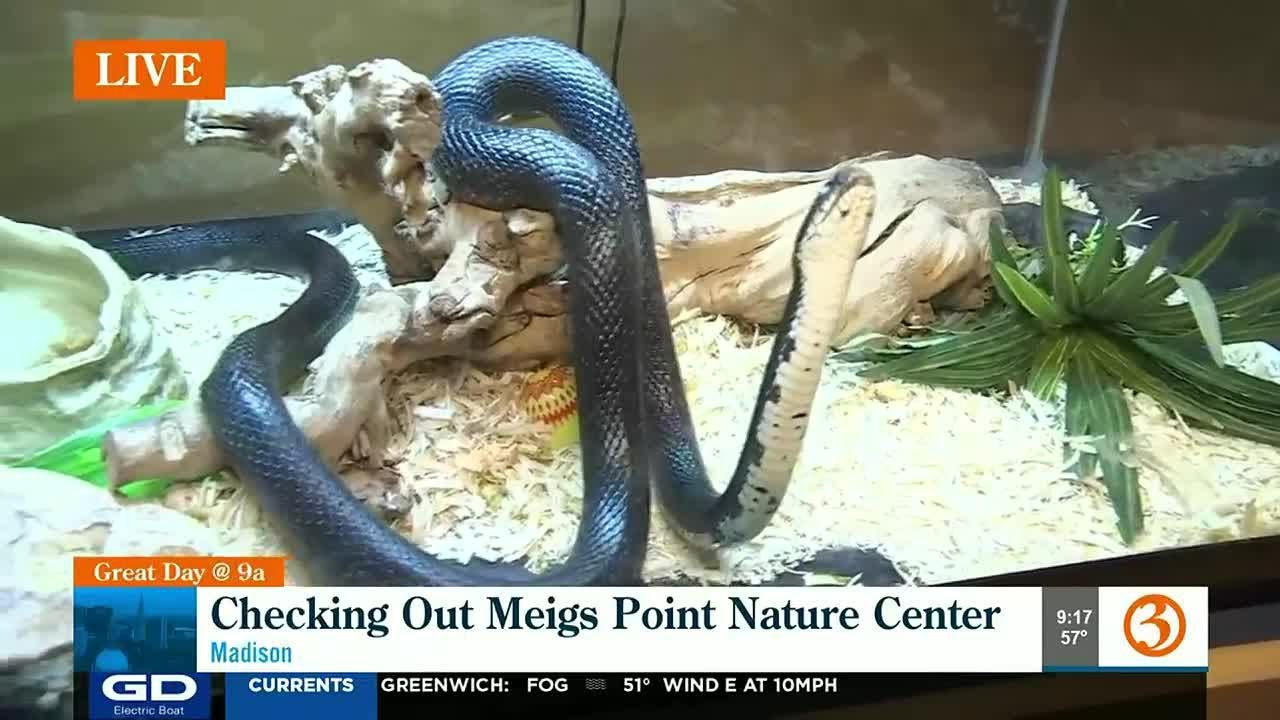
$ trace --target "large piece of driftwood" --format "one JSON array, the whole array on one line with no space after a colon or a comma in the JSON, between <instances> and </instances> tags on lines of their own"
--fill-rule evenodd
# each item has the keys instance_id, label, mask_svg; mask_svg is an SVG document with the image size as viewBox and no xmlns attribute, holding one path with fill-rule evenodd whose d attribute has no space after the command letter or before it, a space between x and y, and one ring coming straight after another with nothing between
<instances>
[{"instance_id":1,"label":"large piece of driftwood","mask_svg":"<svg viewBox=\"0 0 1280 720\"><path fill-rule=\"evenodd\" d=\"M555 273L563 264L554 221L548 213L524 208L500 212L448 200L448 190L432 180L428 159L440 136L441 108L430 79L395 60L373 60L348 69L333 65L295 78L287 87L231 88L223 101L196 101L187 108L186 137L190 145L228 145L270 154L281 160L280 172L303 170L327 197L350 210L378 241L393 287L367 289L353 320L328 346L306 391L287 400L305 435L331 460L354 448L360 456L376 454L386 415L378 385L384 376L421 359L446 356L465 358L488 368L527 368L568 356L567 288ZM791 254L799 227L820 186L840 165L819 171L778 173L732 170L699 176L648 179L648 192L665 291L672 316L692 311L730 315L752 323L779 322L792 281ZM866 331L889 332L923 302L963 310L981 305L988 267L987 230L1000 217L1000 198L979 166L962 160L880 154L851 160L871 174L876 188L876 209L844 308L838 344ZM106 443L108 462L115 485L147 476L198 478L223 466L196 403L181 410L113 432Z\"/></svg>"}]
</instances>

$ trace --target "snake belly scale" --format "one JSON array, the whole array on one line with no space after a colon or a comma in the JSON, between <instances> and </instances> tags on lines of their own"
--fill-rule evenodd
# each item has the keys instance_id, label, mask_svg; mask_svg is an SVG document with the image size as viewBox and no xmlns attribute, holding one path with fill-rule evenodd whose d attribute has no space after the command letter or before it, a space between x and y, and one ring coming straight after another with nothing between
<instances>
[{"instance_id":1,"label":"snake belly scale","mask_svg":"<svg viewBox=\"0 0 1280 720\"><path fill-rule=\"evenodd\" d=\"M738 467L724 492L715 491L705 472L683 386L659 271L640 155L631 116L609 78L589 59L557 41L535 37L511 37L485 42L461 54L432 79L443 101L442 139L429 162L448 199L501 210L523 207L553 214L568 267L572 352L581 421L583 516L569 559L545 573L532 573L521 563L456 562L434 557L381 521L352 494L292 421L281 389L301 374L351 316L360 289L348 263L335 246L298 228L296 216L206 222L133 237L113 231L80 232L80 237L111 254L130 275L177 273L200 268L267 270L306 277L309 287L282 315L233 338L200 388L202 407L222 454L280 536L309 583L342 586L513 586L633 585L640 583L650 527L650 487L673 526L692 541L711 546L748 540L767 526L783 499L795 467L826 357L875 203L873 179L857 166L842 166L821 189L800 228L793 257L793 287L769 358ZM549 115L561 132L500 124L500 116L533 113Z\"/></svg>"}]
</instances>

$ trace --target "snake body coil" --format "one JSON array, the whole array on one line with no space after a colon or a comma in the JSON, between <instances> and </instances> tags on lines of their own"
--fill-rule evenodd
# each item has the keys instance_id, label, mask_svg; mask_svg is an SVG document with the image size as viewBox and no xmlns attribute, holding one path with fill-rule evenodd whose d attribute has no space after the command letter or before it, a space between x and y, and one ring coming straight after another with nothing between
<instances>
[{"instance_id":1,"label":"snake body coil","mask_svg":"<svg viewBox=\"0 0 1280 720\"><path fill-rule=\"evenodd\" d=\"M452 199L500 210L522 207L553 213L568 263L574 368L578 391L584 483L583 518L568 561L545 574L533 574L519 564L461 564L434 558L384 524L347 490L293 422L281 398L281 387L304 370L351 314L359 287L343 256L331 244L300 231L294 218L221 222L136 238L81 234L114 255L131 274L170 273L201 267L262 269L306 276L311 282L302 297L277 318L233 339L200 389L203 407L222 452L313 582L331 585L625 585L639 583L649 530L650 484L675 526L691 539L711 545L748 539L765 527L782 500L793 470L825 359L871 209L854 188L870 189L872 179L860 170L844 168L822 190L801 227L794 256L794 283L766 370L739 466L724 494L713 489L703 467L683 388L656 256L642 166L630 115L608 77L577 51L549 39L518 37L490 41L460 55L433 79L443 100L444 128L431 165ZM495 118L526 111L549 115L562 133L501 125ZM824 223L835 214L847 219L833 224L854 236L838 236Z\"/></svg>"}]
</instances>

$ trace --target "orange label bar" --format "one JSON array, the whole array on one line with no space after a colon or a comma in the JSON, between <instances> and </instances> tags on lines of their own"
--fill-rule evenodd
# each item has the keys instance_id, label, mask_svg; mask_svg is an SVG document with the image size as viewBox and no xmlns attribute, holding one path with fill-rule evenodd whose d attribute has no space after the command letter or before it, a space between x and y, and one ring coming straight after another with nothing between
<instances>
[{"instance_id":1,"label":"orange label bar","mask_svg":"<svg viewBox=\"0 0 1280 720\"><path fill-rule=\"evenodd\" d=\"M81 587L122 586L139 587L169 587L190 586L213 587L277 587L285 585L285 557L163 556L75 556L74 561L74 586Z\"/></svg>"},{"instance_id":2,"label":"orange label bar","mask_svg":"<svg viewBox=\"0 0 1280 720\"><path fill-rule=\"evenodd\" d=\"M73 97L77 100L114 100L119 101L225 99L226 90L227 53L225 40L135 39L113 40L76 40L73 44Z\"/></svg>"}]
</instances>

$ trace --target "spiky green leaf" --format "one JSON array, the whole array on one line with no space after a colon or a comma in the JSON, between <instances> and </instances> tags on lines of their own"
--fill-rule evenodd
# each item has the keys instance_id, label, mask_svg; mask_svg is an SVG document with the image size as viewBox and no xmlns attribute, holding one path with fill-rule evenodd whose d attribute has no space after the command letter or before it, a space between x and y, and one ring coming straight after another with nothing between
<instances>
[{"instance_id":1,"label":"spiky green leaf","mask_svg":"<svg viewBox=\"0 0 1280 720\"><path fill-rule=\"evenodd\" d=\"M1250 286L1225 293L1214 300L1223 344L1269 339L1274 336L1275 324L1280 317L1280 275L1266 278ZM1181 303L1174 305L1162 305L1157 309L1147 310L1135 316L1125 318L1117 327L1132 335L1150 338L1166 338L1181 337L1200 331L1200 324L1190 303Z\"/></svg>"},{"instance_id":2,"label":"spiky green leaf","mask_svg":"<svg viewBox=\"0 0 1280 720\"><path fill-rule=\"evenodd\" d=\"M894 376L901 380L929 385L978 391L1004 389L1008 383L1020 384L1027 375L1031 356L1029 352L1000 357L998 361L982 365L967 364L960 366L950 366L914 372L895 373Z\"/></svg>"},{"instance_id":3,"label":"spiky green leaf","mask_svg":"<svg viewBox=\"0 0 1280 720\"><path fill-rule=\"evenodd\" d=\"M1110 320L1119 319L1134 314L1137 308L1153 272L1166 254L1176 232L1177 222L1171 222L1158 234L1156 238L1130 267L1122 271L1107 287L1098 298L1086 306L1086 312L1091 316L1099 319Z\"/></svg>"},{"instance_id":4,"label":"spiky green leaf","mask_svg":"<svg viewBox=\"0 0 1280 720\"><path fill-rule=\"evenodd\" d=\"M1113 323L1112 327L1127 334L1146 337L1176 337L1198 332L1198 324L1194 313L1188 304L1182 303ZM1220 322L1224 320L1221 315L1221 308L1219 307Z\"/></svg>"},{"instance_id":5,"label":"spiky green leaf","mask_svg":"<svg viewBox=\"0 0 1280 720\"><path fill-rule=\"evenodd\" d=\"M1137 464L1133 457L1133 431L1128 405L1121 384L1101 368L1089 353L1079 353L1072 359L1076 372L1070 380L1076 384L1075 390L1084 398L1084 414L1092 434L1096 436L1097 463L1102 472L1102 478L1118 520L1117 524L1123 540L1131 544L1143 529L1142 506L1138 483Z\"/></svg>"},{"instance_id":6,"label":"spiky green leaf","mask_svg":"<svg viewBox=\"0 0 1280 720\"><path fill-rule=\"evenodd\" d=\"M1061 179L1056 167L1049 167L1040 182L1041 233L1045 249L1049 255L1058 255L1065 254L1067 247L1067 240L1062 219Z\"/></svg>"},{"instance_id":7,"label":"spiky green leaf","mask_svg":"<svg viewBox=\"0 0 1280 720\"><path fill-rule=\"evenodd\" d=\"M1009 356L1012 351L1025 351L1026 347L1036 336L1036 331L1028 322L1014 315L972 332L957 336L948 342L919 350L863 369L860 374L871 379L880 379L955 365L971 366L996 358Z\"/></svg>"},{"instance_id":8,"label":"spiky green leaf","mask_svg":"<svg viewBox=\"0 0 1280 720\"><path fill-rule=\"evenodd\" d=\"M1093 335L1088 342L1091 353L1104 368L1130 388L1143 393L1202 427L1261 442L1280 444L1280 386L1239 372L1233 368L1218 368L1210 362L1198 362L1164 343Z\"/></svg>"},{"instance_id":9,"label":"spiky green leaf","mask_svg":"<svg viewBox=\"0 0 1280 720\"><path fill-rule=\"evenodd\" d=\"M1174 275L1173 278L1185 296L1205 342L1206 347L1216 365L1220 367L1224 365L1221 330L1218 316L1214 301L1202 282L1195 278Z\"/></svg>"},{"instance_id":10,"label":"spiky green leaf","mask_svg":"<svg viewBox=\"0 0 1280 720\"><path fill-rule=\"evenodd\" d=\"M1117 337L1098 330L1087 330L1079 333L1088 352L1095 362L1129 388L1156 397L1170 391L1146 370L1152 362L1138 350L1135 341L1129 338Z\"/></svg>"},{"instance_id":11,"label":"spiky green leaf","mask_svg":"<svg viewBox=\"0 0 1280 720\"><path fill-rule=\"evenodd\" d=\"M1190 424L1227 435L1273 445L1280 444L1280 431L1276 430L1275 418L1263 416L1235 407L1214 396L1206 395L1202 386L1182 379L1161 369L1164 381L1173 391L1160 397L1163 405L1180 413Z\"/></svg>"},{"instance_id":12,"label":"spiky green leaf","mask_svg":"<svg viewBox=\"0 0 1280 720\"><path fill-rule=\"evenodd\" d=\"M1225 293L1217 302L1220 316L1249 316L1280 309L1280 273L1260 280L1249 286Z\"/></svg>"},{"instance_id":13,"label":"spiky green leaf","mask_svg":"<svg viewBox=\"0 0 1280 720\"><path fill-rule=\"evenodd\" d=\"M1246 318L1231 318L1220 322L1224 344L1229 344L1269 340L1280 336L1280 311L1272 311L1258 316Z\"/></svg>"},{"instance_id":14,"label":"spiky green leaf","mask_svg":"<svg viewBox=\"0 0 1280 720\"><path fill-rule=\"evenodd\" d=\"M1081 303L1087 305L1095 301L1100 297L1107 286L1112 274L1113 259L1117 250L1121 247L1120 234L1112 224L1102 224L1093 254L1089 259L1079 285Z\"/></svg>"},{"instance_id":15,"label":"spiky green leaf","mask_svg":"<svg viewBox=\"0 0 1280 720\"><path fill-rule=\"evenodd\" d=\"M1199 361L1162 342L1110 337L1102 334L1086 333L1086 343L1092 355L1104 369L1128 387L1144 394L1202 427L1261 442L1280 444L1280 386L1248 375L1229 367L1219 368L1207 360Z\"/></svg>"},{"instance_id":16,"label":"spiky green leaf","mask_svg":"<svg viewBox=\"0 0 1280 720\"><path fill-rule=\"evenodd\" d=\"M1001 224L997 221L993 220L989 226L988 238L992 262L995 267L1002 265L1015 268L1019 266L1013 257L1005 241L1006 234ZM1016 298L1007 284L997 273L993 273L992 278L994 287L998 296L1009 308L1018 308L1018 303Z\"/></svg>"},{"instance_id":17,"label":"spiky green leaf","mask_svg":"<svg viewBox=\"0 0 1280 720\"><path fill-rule=\"evenodd\" d=\"M1212 365L1199 359L1191 351L1164 343L1141 340L1135 342L1137 348L1171 374L1191 385L1198 386L1205 402L1223 413L1229 413L1280 426L1280 384L1259 378L1231 367Z\"/></svg>"},{"instance_id":18,"label":"spiky green leaf","mask_svg":"<svg viewBox=\"0 0 1280 720\"><path fill-rule=\"evenodd\" d=\"M1050 169L1042 181L1041 188L1042 235L1044 240L1047 284L1041 283L1050 290L1061 314L1066 315L1080 312L1080 296L1069 257L1069 245L1067 235L1063 226L1060 176L1056 169Z\"/></svg>"},{"instance_id":19,"label":"spiky green leaf","mask_svg":"<svg viewBox=\"0 0 1280 720\"><path fill-rule=\"evenodd\" d=\"M1040 288L1027 279L1014 268L1003 264L996 264L995 271L1008 286L1011 292L1017 299L1019 305L1046 326L1052 328L1059 328L1071 323L1075 318L1060 307Z\"/></svg>"},{"instance_id":20,"label":"spiky green leaf","mask_svg":"<svg viewBox=\"0 0 1280 720\"><path fill-rule=\"evenodd\" d=\"M1080 341L1077 335L1070 333L1065 333L1043 342L1033 356L1026 385L1028 391L1040 399L1047 400L1054 396L1059 386L1065 378L1072 356L1079 349Z\"/></svg>"},{"instance_id":21,"label":"spiky green leaf","mask_svg":"<svg viewBox=\"0 0 1280 720\"><path fill-rule=\"evenodd\" d=\"M1207 243L1174 273L1162 276L1149 284L1142 300L1142 307L1154 309L1160 307L1168 296L1177 288L1174 274L1184 277L1196 278L1213 264L1225 249L1248 215L1244 212L1235 212L1230 218Z\"/></svg>"},{"instance_id":22,"label":"spiky green leaf","mask_svg":"<svg viewBox=\"0 0 1280 720\"><path fill-rule=\"evenodd\" d=\"M963 319L952 319L950 323L942 323L930 327L927 332L919 335L893 336L877 333L867 333L856 336L837 348L831 355L832 360L849 363L873 362L880 363L917 354L924 349L945 345L980 332L993 332L994 328L1014 325L1029 326L1031 322L1015 308L1000 306L993 311L990 307L981 312Z\"/></svg>"},{"instance_id":23,"label":"spiky green leaf","mask_svg":"<svg viewBox=\"0 0 1280 720\"><path fill-rule=\"evenodd\" d=\"M1219 318L1222 322L1235 317L1245 317L1280 310L1280 273L1262 279L1246 287L1238 288L1221 294L1215 301ZM1156 309L1146 309L1139 313L1124 318L1124 322L1135 327L1149 329L1172 329L1196 321L1189 305L1185 303L1171 304L1162 304ZM1170 277L1170 282L1176 282Z\"/></svg>"},{"instance_id":24,"label":"spiky green leaf","mask_svg":"<svg viewBox=\"0 0 1280 720\"><path fill-rule=\"evenodd\" d=\"M1096 467L1096 454L1081 449L1077 450L1071 440L1089 437L1090 433L1086 402L1086 395L1082 392L1083 386L1075 376L1079 369L1072 363L1067 364L1066 389L1064 407L1064 429L1068 441L1063 446L1064 460L1070 459L1072 454L1078 452L1078 456L1070 468L1078 478L1083 479L1090 477Z\"/></svg>"}]
</instances>

